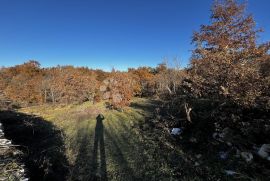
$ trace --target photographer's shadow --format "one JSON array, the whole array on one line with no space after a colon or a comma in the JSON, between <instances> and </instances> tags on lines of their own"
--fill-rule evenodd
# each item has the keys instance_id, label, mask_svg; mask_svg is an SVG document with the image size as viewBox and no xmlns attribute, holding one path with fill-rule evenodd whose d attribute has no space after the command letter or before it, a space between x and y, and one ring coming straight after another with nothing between
<instances>
[{"instance_id":1,"label":"photographer's shadow","mask_svg":"<svg viewBox=\"0 0 270 181\"><path fill-rule=\"evenodd\" d=\"M99 180L106 181L107 179L107 178L106 159L104 141L104 131L103 120L105 119L103 115L101 114L99 114L96 118L96 125L95 130L94 145L93 152L92 157L93 155L92 162L92 166L91 170L92 176L91 180ZM99 151L100 156L99 159L101 160L98 160L98 149Z\"/></svg>"}]
</instances>

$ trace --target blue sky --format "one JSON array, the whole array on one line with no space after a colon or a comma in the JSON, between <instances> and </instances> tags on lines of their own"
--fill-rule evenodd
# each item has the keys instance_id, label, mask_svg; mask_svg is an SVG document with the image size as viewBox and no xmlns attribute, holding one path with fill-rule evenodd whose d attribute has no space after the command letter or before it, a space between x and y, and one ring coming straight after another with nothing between
<instances>
[{"instance_id":1,"label":"blue sky","mask_svg":"<svg viewBox=\"0 0 270 181\"><path fill-rule=\"evenodd\" d=\"M210 9L213 0L0 0L0 66L11 66L16 64L20 64L30 59L38 60L45 67L59 65L87 66L91 68L100 68L106 70L110 70L113 66L117 69L124 70L128 67L149 66L155 66L159 63L166 57L171 60L175 57L179 58L180 63L185 66L188 62L192 48L191 42L191 38L193 31L198 30L201 24L209 23ZM270 40L270 13L269 9L270 5L270 0L248 0L248 12L253 13L258 26L262 27L266 30L261 36L260 40L265 41Z\"/></svg>"}]
</instances>

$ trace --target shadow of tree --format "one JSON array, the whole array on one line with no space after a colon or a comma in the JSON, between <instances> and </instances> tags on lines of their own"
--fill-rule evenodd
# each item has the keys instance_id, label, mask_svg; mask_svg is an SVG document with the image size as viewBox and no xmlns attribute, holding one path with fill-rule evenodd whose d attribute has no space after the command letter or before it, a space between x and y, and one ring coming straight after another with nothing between
<instances>
[{"instance_id":1,"label":"shadow of tree","mask_svg":"<svg viewBox=\"0 0 270 181\"><path fill-rule=\"evenodd\" d=\"M20 145L19 148L24 153L22 160L25 164L27 170L27 174L30 178L30 180L65 180L68 173L69 164L65 155L65 150L62 132L51 123L39 117L34 116L16 112L12 111L0 111L0 120L4 126L4 130L6 138L12 140L13 144Z\"/></svg>"},{"instance_id":2,"label":"shadow of tree","mask_svg":"<svg viewBox=\"0 0 270 181\"><path fill-rule=\"evenodd\" d=\"M119 150L114 154L117 154L116 159L120 160L121 157L127 161L122 161L121 165L124 169L121 178L125 178L125 180L161 180L165 178L169 178L166 180L171 180L171 175L167 174L164 170L168 169L167 161L166 160L168 155L161 150L157 140L159 140L160 134L152 135L138 135L138 132L136 133L139 127L133 128L130 123L136 120L137 124L145 124L145 116L140 115L140 111L143 111L147 116L146 110L154 110L155 105L151 104L142 104L137 103L133 105L136 110L132 112L121 113L114 115L117 121L117 125L109 122L110 130L110 134L105 130L105 136L111 138L107 140L113 140L111 146L112 150ZM151 134L150 125L146 130ZM122 151L122 154L118 154L119 151ZM166 156L161 159L161 155ZM125 177L128 176L130 175L130 177ZM121 168L118 169L121 170Z\"/></svg>"},{"instance_id":3,"label":"shadow of tree","mask_svg":"<svg viewBox=\"0 0 270 181\"><path fill-rule=\"evenodd\" d=\"M130 165L126 159L126 158L122 150L123 149L122 146L119 145L118 141L115 137L115 136L110 133L106 130L105 131L105 135L108 140L110 140L110 148L112 158L117 164L119 168L118 173L120 175L116 175L119 179L124 180L140 180L142 179L138 179L134 171L130 166ZM128 146L128 142L127 145L125 146Z\"/></svg>"},{"instance_id":4,"label":"shadow of tree","mask_svg":"<svg viewBox=\"0 0 270 181\"><path fill-rule=\"evenodd\" d=\"M74 143L72 145L72 149L74 149L79 148L78 151L78 155L77 155L75 163L72 170L71 171L71 179L69 180L85 180L88 175L90 174L91 166L91 161L90 163L91 157L91 151L90 153L91 148L89 144L91 139L91 134L87 132L90 130L88 130L89 122L86 126L78 129L77 134L75 137Z\"/></svg>"},{"instance_id":5,"label":"shadow of tree","mask_svg":"<svg viewBox=\"0 0 270 181\"><path fill-rule=\"evenodd\" d=\"M153 112L157 106L155 105L161 104L161 101L155 100L150 100L145 103L144 104L136 102L132 102L130 105L130 107L135 109L144 111L145 112Z\"/></svg>"}]
</instances>

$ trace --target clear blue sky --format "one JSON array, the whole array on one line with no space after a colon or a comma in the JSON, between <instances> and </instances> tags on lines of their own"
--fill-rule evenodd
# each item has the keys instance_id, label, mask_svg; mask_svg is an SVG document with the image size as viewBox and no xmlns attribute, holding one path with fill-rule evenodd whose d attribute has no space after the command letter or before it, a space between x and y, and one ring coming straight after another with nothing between
<instances>
[{"instance_id":1,"label":"clear blue sky","mask_svg":"<svg viewBox=\"0 0 270 181\"><path fill-rule=\"evenodd\" d=\"M199 25L209 23L210 8L213 0L0 0L0 66L9 66L22 63L30 59L38 60L44 67L58 65L56 64L64 65L87 66L93 68L101 68L109 71L113 65L117 69L123 70L129 67L136 67L144 65L149 66L155 66L162 61L163 57L170 59L174 57L178 57L183 65L186 65L189 60L190 52L192 48L191 41L192 32L199 29ZM270 0L248 0L248 11L254 14L257 24L265 29L261 39L263 41L270 40Z\"/></svg>"}]
</instances>

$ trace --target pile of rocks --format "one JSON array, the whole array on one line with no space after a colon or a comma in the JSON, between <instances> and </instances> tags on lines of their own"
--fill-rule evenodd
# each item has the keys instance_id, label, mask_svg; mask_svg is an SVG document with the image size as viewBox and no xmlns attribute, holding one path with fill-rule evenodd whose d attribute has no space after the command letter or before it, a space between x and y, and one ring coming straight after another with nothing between
<instances>
[{"instance_id":1,"label":"pile of rocks","mask_svg":"<svg viewBox=\"0 0 270 181\"><path fill-rule=\"evenodd\" d=\"M105 100L107 100L111 99L113 103L120 103L122 100L123 99L121 94L117 91L117 89L119 82L113 78L108 78L104 80L102 85L100 86L100 90L103 94L102 98Z\"/></svg>"},{"instance_id":2,"label":"pile of rocks","mask_svg":"<svg viewBox=\"0 0 270 181\"><path fill-rule=\"evenodd\" d=\"M30 179L26 178L25 170L25 166L21 163L20 164L19 159L22 154L17 148L16 150L16 145L13 145L12 142L4 137L4 133L2 124L0 122L0 180L17 180L26 181Z\"/></svg>"},{"instance_id":3,"label":"pile of rocks","mask_svg":"<svg viewBox=\"0 0 270 181\"><path fill-rule=\"evenodd\" d=\"M264 145L259 145L259 147L254 145L252 150L245 151L241 151L237 149L237 155L241 156L242 158L248 162L252 161L253 159L253 154L255 154L266 160L270 161L270 144L262 144ZM241 145L241 143L238 143L239 139L238 140L236 139L240 136L236 134L234 134L233 130L227 127L222 130L223 131L213 133L213 138L218 141L221 142L226 143L228 146L233 147L236 145L237 145L238 149Z\"/></svg>"}]
</instances>

